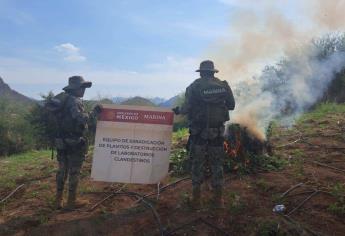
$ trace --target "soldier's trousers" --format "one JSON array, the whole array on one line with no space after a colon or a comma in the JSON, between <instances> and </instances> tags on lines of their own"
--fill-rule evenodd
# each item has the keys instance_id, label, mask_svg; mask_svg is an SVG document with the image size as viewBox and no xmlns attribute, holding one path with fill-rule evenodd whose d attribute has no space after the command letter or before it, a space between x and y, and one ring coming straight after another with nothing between
<instances>
[{"instance_id":1,"label":"soldier's trousers","mask_svg":"<svg viewBox=\"0 0 345 236\"><path fill-rule=\"evenodd\" d=\"M57 192L61 192L64 190L64 186L67 179L69 176L68 184L69 182L69 194L75 194L76 192L79 180L80 170L82 166L82 164L85 158L85 154L79 151L65 150L59 150L57 155L58 165L58 170L56 176Z\"/></svg>"},{"instance_id":2,"label":"soldier's trousers","mask_svg":"<svg viewBox=\"0 0 345 236\"><path fill-rule=\"evenodd\" d=\"M214 146L198 145L192 144L191 151L190 155L192 160L192 184L194 188L201 185L204 179L204 167L207 162L210 167L212 173L211 182L213 188L223 187L223 166L225 153L224 152L223 146Z\"/></svg>"}]
</instances>

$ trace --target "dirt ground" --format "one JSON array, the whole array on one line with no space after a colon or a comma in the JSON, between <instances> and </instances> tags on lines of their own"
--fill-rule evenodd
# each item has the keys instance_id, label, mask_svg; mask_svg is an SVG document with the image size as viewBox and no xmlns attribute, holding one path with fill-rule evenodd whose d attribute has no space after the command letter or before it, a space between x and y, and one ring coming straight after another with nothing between
<instances>
[{"instance_id":1,"label":"dirt ground","mask_svg":"<svg viewBox=\"0 0 345 236\"><path fill-rule=\"evenodd\" d=\"M162 190L159 195L154 194L141 201L139 196L133 194L133 192L143 195L157 192L157 185L128 185L91 182L89 178L91 165L90 159L84 164L80 189L80 198L86 204L74 212L57 211L53 210L54 190L54 175L27 183L12 196L6 203L1 205L0 226L0 235L162 235L340 235L345 235L345 216L337 213L341 208L331 211L329 206L334 206L344 198L341 190L345 183L345 119L343 115L333 115L320 120L308 120L298 124L291 130L280 128L275 130L272 140L275 154L286 160L286 165L282 171L262 171L249 175L227 174L225 178L225 210L214 210L210 208L211 192L207 181L203 186L203 208L197 212L189 207L189 200L191 196L191 181L182 177L168 177L161 183L161 187L179 180L183 180ZM272 209L277 204L284 204L287 210L282 214L273 213ZM287 193L290 187L298 186ZM12 191L0 195L5 196ZM98 203L107 197L104 202Z\"/></svg>"}]
</instances>

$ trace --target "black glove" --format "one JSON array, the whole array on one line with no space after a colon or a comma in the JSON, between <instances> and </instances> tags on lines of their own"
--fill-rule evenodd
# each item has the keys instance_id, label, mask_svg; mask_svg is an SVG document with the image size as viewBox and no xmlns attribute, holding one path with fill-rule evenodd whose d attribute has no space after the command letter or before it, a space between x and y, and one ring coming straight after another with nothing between
<instances>
[{"instance_id":1,"label":"black glove","mask_svg":"<svg viewBox=\"0 0 345 236\"><path fill-rule=\"evenodd\" d=\"M174 108L171 110L175 113L173 114L179 115L180 113L180 108L178 106Z\"/></svg>"},{"instance_id":2,"label":"black glove","mask_svg":"<svg viewBox=\"0 0 345 236\"><path fill-rule=\"evenodd\" d=\"M96 115L100 114L102 112L103 106L101 104L97 104L94 108L93 111Z\"/></svg>"}]
</instances>

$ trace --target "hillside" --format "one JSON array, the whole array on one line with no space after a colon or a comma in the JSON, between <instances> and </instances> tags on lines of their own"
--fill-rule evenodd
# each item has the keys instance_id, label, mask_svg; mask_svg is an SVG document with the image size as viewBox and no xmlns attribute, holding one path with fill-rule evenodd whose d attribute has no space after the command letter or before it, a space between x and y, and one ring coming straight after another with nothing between
<instances>
[{"instance_id":1,"label":"hillside","mask_svg":"<svg viewBox=\"0 0 345 236\"><path fill-rule=\"evenodd\" d=\"M8 84L7 85L1 77L0 78L0 97L1 99L5 99L11 102L22 103L29 104L33 104L34 102L34 100L25 96L10 88Z\"/></svg>"},{"instance_id":2,"label":"hillside","mask_svg":"<svg viewBox=\"0 0 345 236\"><path fill-rule=\"evenodd\" d=\"M167 107L170 108L174 106L179 97L179 95L177 95L159 104L159 106L163 107Z\"/></svg>"},{"instance_id":3,"label":"hillside","mask_svg":"<svg viewBox=\"0 0 345 236\"><path fill-rule=\"evenodd\" d=\"M345 231L345 185L344 138L345 124L345 105L324 104L315 111L304 115L292 129L274 127L271 140L280 168L274 168L269 164L260 168L257 172L249 174L234 172L225 176L225 209L221 211L214 211L209 208L211 193L207 183L203 188L203 210L193 211L189 206L189 199L191 195L191 180L185 176L168 176L161 184L161 192L157 201L156 185L111 184L90 181L91 153L84 164L81 175L82 179L79 187L80 198L89 203L82 208L73 212L56 211L52 209L54 197L56 161L50 159L49 152L33 152L8 158L0 161L0 199L9 198L1 202L0 235L157 235L161 235L160 230L165 231L165 235L326 235L342 236ZM184 132L174 134L172 158L181 157L186 137ZM285 204L286 210L284 214L278 214L271 211L276 204ZM128 192L135 192L146 196L142 202L127 196Z\"/></svg>"},{"instance_id":4,"label":"hillside","mask_svg":"<svg viewBox=\"0 0 345 236\"><path fill-rule=\"evenodd\" d=\"M113 97L112 99L113 103L117 104L121 104L124 102L130 101L134 99L137 100L137 98L141 98L147 100L151 102L156 106L163 107L172 107L175 103L179 96L180 95L178 95L168 99L166 99L158 97L151 98L133 97Z\"/></svg>"}]
</instances>

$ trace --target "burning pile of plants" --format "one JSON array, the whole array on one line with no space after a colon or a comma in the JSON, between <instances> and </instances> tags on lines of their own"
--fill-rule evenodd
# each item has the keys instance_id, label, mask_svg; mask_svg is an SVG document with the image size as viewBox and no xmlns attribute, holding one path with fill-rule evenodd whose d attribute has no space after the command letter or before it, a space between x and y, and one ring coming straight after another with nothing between
<instances>
[{"instance_id":1,"label":"burning pile of plants","mask_svg":"<svg viewBox=\"0 0 345 236\"><path fill-rule=\"evenodd\" d=\"M225 172L243 174L255 172L259 170L276 170L281 168L285 162L273 154L273 147L269 140L271 136L272 125L269 126L266 133L266 139L263 140L252 134L248 128L236 123L229 123L226 127L224 146L224 150L226 154L224 165ZM177 145L179 148L172 150L170 169L174 175L182 175L190 173L191 168L191 162L188 151L184 148L182 148L187 142L186 137L180 140L181 145Z\"/></svg>"},{"instance_id":2,"label":"burning pile of plants","mask_svg":"<svg viewBox=\"0 0 345 236\"><path fill-rule=\"evenodd\" d=\"M225 151L227 155L225 161L225 171L230 172L248 173L257 171L258 170L270 170L279 169L282 165L282 161L277 157L273 155L273 148L269 140L271 134L272 126L270 125L266 133L267 138L263 140L252 134L247 128L236 123L233 123L226 126L226 132L224 146Z\"/></svg>"}]
</instances>

